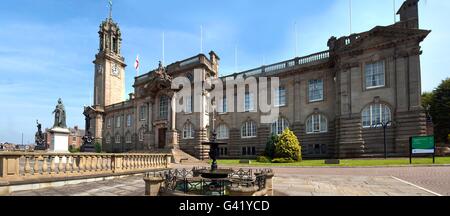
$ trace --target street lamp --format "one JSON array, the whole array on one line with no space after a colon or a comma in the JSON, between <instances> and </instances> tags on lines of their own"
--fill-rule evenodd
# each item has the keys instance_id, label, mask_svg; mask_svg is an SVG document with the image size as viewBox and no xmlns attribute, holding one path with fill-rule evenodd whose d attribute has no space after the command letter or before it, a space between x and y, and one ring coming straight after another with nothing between
<instances>
[{"instance_id":1,"label":"street lamp","mask_svg":"<svg viewBox=\"0 0 450 216\"><path fill-rule=\"evenodd\" d=\"M384 157L386 160L388 156L387 149L386 132L386 130L387 128L397 124L396 122L390 120L386 122L378 122L374 127L374 128L378 128L382 127L383 128L383 132L384 148Z\"/></svg>"}]
</instances>

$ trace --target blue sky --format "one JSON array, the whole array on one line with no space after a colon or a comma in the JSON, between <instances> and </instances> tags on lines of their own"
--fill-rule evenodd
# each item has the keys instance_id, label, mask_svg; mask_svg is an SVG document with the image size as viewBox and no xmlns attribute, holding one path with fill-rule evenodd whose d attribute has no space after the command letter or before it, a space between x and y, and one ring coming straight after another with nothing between
<instances>
[{"instance_id":1,"label":"blue sky","mask_svg":"<svg viewBox=\"0 0 450 216\"><path fill-rule=\"evenodd\" d=\"M114 0L113 19L120 24L123 36L123 54L128 65L126 72L126 92L132 92L132 83L135 72L132 67L136 55L140 54L141 64L141 71L148 71L156 67L161 57L161 34L165 31L165 62L169 63L196 55L200 52L200 26L203 25L204 53L214 50L221 58L221 75L235 72L235 46L238 51L238 70L243 70L295 57L295 22L298 29L298 55L300 56L326 50L326 42L332 36L349 35L349 11L348 0L232 0L222 1L200 0L167 0L163 1L135 0ZM108 15L107 0L16 0L0 3L0 110L0 142L21 142L21 133L24 133L24 143L33 142L36 128L35 122L38 118L45 127L51 127L53 122L51 113L60 96L66 105L69 126L79 125L83 127L84 121L82 113L82 106L90 103L93 92L93 60L98 48L98 26ZM450 46L448 20L449 20L450 0L421 0L420 5L420 22L421 28L433 31L422 45L422 83L424 91L429 91L436 87L442 80L450 75L448 67L448 50ZM388 25L393 23L393 0L353 0L352 10L353 18L352 32L360 32L368 30L377 25ZM396 0L397 8L403 0Z\"/></svg>"}]
</instances>

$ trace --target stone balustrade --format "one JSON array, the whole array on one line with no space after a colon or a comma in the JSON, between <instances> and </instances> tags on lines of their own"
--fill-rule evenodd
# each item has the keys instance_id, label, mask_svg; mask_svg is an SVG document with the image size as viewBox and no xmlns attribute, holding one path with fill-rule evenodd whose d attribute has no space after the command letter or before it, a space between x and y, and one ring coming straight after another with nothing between
<instances>
[{"instance_id":1,"label":"stone balustrade","mask_svg":"<svg viewBox=\"0 0 450 216\"><path fill-rule=\"evenodd\" d=\"M68 153L36 153L14 152L0 152L0 180L11 182L18 181L36 180L43 179L77 177L101 175L115 175L144 172L152 170L164 169L169 167L170 159L171 155L167 154L107 154L85 153L74 154Z\"/></svg>"}]
</instances>

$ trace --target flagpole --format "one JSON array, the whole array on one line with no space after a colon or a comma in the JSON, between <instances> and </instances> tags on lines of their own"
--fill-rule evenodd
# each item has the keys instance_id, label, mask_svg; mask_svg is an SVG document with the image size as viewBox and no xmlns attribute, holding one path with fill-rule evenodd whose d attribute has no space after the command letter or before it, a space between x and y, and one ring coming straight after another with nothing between
<instances>
[{"instance_id":1,"label":"flagpole","mask_svg":"<svg viewBox=\"0 0 450 216\"><path fill-rule=\"evenodd\" d=\"M163 32L162 35L162 64L164 67L165 63L165 32Z\"/></svg>"},{"instance_id":2,"label":"flagpole","mask_svg":"<svg viewBox=\"0 0 450 216\"><path fill-rule=\"evenodd\" d=\"M235 71L237 74L238 70L237 64L239 63L237 63L238 61L237 57L238 58L237 56L238 54L237 55L238 49L236 44L235 49Z\"/></svg>"},{"instance_id":3,"label":"flagpole","mask_svg":"<svg viewBox=\"0 0 450 216\"><path fill-rule=\"evenodd\" d=\"M349 25L350 31L350 36L352 33L352 0L349 0L349 21L350 27Z\"/></svg>"},{"instance_id":4,"label":"flagpole","mask_svg":"<svg viewBox=\"0 0 450 216\"><path fill-rule=\"evenodd\" d=\"M200 27L200 53L203 53L203 28L201 24Z\"/></svg>"},{"instance_id":5,"label":"flagpole","mask_svg":"<svg viewBox=\"0 0 450 216\"><path fill-rule=\"evenodd\" d=\"M295 56L293 57L297 57L298 55L298 35L297 22L294 23L295 31Z\"/></svg>"}]
</instances>

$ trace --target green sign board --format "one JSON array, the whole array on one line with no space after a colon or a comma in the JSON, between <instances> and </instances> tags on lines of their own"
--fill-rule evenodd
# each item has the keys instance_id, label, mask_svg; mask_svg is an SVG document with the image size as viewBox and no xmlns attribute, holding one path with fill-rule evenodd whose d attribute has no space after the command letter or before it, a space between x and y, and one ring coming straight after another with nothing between
<instances>
[{"instance_id":1,"label":"green sign board","mask_svg":"<svg viewBox=\"0 0 450 216\"><path fill-rule=\"evenodd\" d=\"M435 152L435 141L434 136L418 136L416 137L412 137L411 140L411 148L412 154L434 154Z\"/></svg>"}]
</instances>

